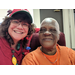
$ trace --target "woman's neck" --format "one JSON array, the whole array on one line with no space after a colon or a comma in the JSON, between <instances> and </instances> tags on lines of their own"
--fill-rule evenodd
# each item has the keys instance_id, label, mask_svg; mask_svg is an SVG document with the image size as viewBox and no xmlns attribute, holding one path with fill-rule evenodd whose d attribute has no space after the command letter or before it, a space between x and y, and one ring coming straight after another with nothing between
<instances>
[{"instance_id":1,"label":"woman's neck","mask_svg":"<svg viewBox=\"0 0 75 75\"><path fill-rule=\"evenodd\" d=\"M15 45L11 45L12 48L16 50L16 47L17 43L17 42L13 44Z\"/></svg>"},{"instance_id":2,"label":"woman's neck","mask_svg":"<svg viewBox=\"0 0 75 75\"><path fill-rule=\"evenodd\" d=\"M54 55L55 54L57 50L56 47L54 48L47 49L43 47L41 47L41 51L46 54L49 55Z\"/></svg>"}]
</instances>

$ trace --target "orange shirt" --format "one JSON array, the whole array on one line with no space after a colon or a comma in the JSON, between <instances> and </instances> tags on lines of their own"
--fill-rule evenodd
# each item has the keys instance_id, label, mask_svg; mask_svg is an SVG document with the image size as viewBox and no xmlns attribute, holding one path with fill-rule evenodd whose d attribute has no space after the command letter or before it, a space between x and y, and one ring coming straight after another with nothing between
<instances>
[{"instance_id":1,"label":"orange shirt","mask_svg":"<svg viewBox=\"0 0 75 75\"><path fill-rule=\"evenodd\" d=\"M37 49L29 53L24 57L24 59L22 60L22 65L75 65L75 51L69 48L66 47L64 46L60 46L58 45L56 47L57 48L57 51L55 55L46 55L46 54L42 53L42 51L40 50L40 47L38 47ZM51 63L51 62L55 62L55 63ZM56 60L57 59L57 61ZM55 61L56 61L56 62Z\"/></svg>"}]
</instances>

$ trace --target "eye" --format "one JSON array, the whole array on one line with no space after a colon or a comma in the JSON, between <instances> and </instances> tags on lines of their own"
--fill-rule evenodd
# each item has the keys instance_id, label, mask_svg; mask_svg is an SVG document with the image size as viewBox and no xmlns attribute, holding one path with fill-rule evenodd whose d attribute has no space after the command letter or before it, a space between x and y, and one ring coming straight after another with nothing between
<instances>
[{"instance_id":1,"label":"eye","mask_svg":"<svg viewBox=\"0 0 75 75\"><path fill-rule=\"evenodd\" d=\"M46 28L41 28L40 31L42 33L46 31Z\"/></svg>"},{"instance_id":2,"label":"eye","mask_svg":"<svg viewBox=\"0 0 75 75\"><path fill-rule=\"evenodd\" d=\"M27 24L22 24L25 26L27 26Z\"/></svg>"},{"instance_id":3,"label":"eye","mask_svg":"<svg viewBox=\"0 0 75 75\"><path fill-rule=\"evenodd\" d=\"M24 26L28 26L30 25L23 23L25 24L21 24Z\"/></svg>"},{"instance_id":4,"label":"eye","mask_svg":"<svg viewBox=\"0 0 75 75\"><path fill-rule=\"evenodd\" d=\"M56 32L56 29L51 29L48 31L55 32Z\"/></svg>"},{"instance_id":5,"label":"eye","mask_svg":"<svg viewBox=\"0 0 75 75\"><path fill-rule=\"evenodd\" d=\"M16 21L13 21L13 23L18 24L20 22Z\"/></svg>"}]
</instances>

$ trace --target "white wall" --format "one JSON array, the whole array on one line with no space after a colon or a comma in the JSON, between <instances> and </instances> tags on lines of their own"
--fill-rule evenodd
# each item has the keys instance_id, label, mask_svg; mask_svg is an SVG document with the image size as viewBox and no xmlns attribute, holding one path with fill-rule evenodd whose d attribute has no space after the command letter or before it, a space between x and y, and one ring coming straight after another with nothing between
<instances>
[{"instance_id":1,"label":"white wall","mask_svg":"<svg viewBox=\"0 0 75 75\"><path fill-rule=\"evenodd\" d=\"M73 9L63 9L63 27L65 35L66 41L66 45L67 47L75 49L75 32L74 19L74 14Z\"/></svg>"},{"instance_id":2,"label":"white wall","mask_svg":"<svg viewBox=\"0 0 75 75\"><path fill-rule=\"evenodd\" d=\"M75 49L75 25L74 21L75 21L74 17L74 13L73 9L69 9L69 17L70 25L71 31L70 29L71 37L71 48Z\"/></svg>"},{"instance_id":3,"label":"white wall","mask_svg":"<svg viewBox=\"0 0 75 75\"><path fill-rule=\"evenodd\" d=\"M33 9L28 9L28 10L30 13L33 19L33 23L34 22L34 18Z\"/></svg>"},{"instance_id":4,"label":"white wall","mask_svg":"<svg viewBox=\"0 0 75 75\"><path fill-rule=\"evenodd\" d=\"M33 15L34 19L33 17L34 21L34 22L37 28L40 28L40 10L38 9L33 9Z\"/></svg>"},{"instance_id":5,"label":"white wall","mask_svg":"<svg viewBox=\"0 0 75 75\"><path fill-rule=\"evenodd\" d=\"M63 9L63 27L65 36L66 44L67 47L71 48L71 44L70 35L70 31L69 27L70 29L69 24L69 16L68 9Z\"/></svg>"},{"instance_id":6,"label":"white wall","mask_svg":"<svg viewBox=\"0 0 75 75\"><path fill-rule=\"evenodd\" d=\"M7 10L9 9L0 9L0 22L2 22L4 17L7 15Z\"/></svg>"}]
</instances>

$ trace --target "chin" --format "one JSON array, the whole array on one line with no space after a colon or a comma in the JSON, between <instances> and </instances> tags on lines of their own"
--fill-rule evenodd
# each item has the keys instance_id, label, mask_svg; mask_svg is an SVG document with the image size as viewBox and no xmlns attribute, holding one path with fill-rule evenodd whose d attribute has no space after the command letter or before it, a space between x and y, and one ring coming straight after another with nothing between
<instances>
[{"instance_id":1,"label":"chin","mask_svg":"<svg viewBox=\"0 0 75 75\"><path fill-rule=\"evenodd\" d=\"M56 44L43 44L41 45L45 48L52 48L56 47Z\"/></svg>"},{"instance_id":2,"label":"chin","mask_svg":"<svg viewBox=\"0 0 75 75\"><path fill-rule=\"evenodd\" d=\"M23 38L16 37L18 38L13 38L13 40L19 41Z\"/></svg>"}]
</instances>

